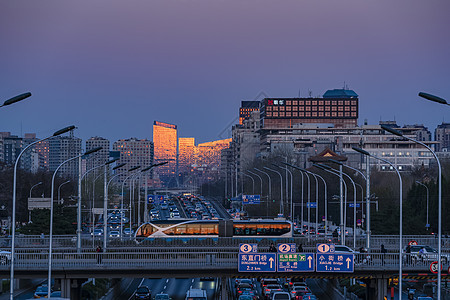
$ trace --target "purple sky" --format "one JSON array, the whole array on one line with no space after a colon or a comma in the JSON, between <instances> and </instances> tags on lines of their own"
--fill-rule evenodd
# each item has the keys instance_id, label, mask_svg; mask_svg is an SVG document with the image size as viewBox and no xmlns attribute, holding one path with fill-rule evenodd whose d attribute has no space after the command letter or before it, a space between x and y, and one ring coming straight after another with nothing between
<instances>
[{"instance_id":1,"label":"purple sky","mask_svg":"<svg viewBox=\"0 0 450 300\"><path fill-rule=\"evenodd\" d=\"M262 91L272 97L307 96L310 89L314 96L321 96L328 89L341 88L344 82L360 96L360 125L367 119L370 124L377 124L379 120L395 120L400 124L424 123L431 131L444 120L450 123L450 108L422 100L417 95L420 90L450 99L450 0L340 0L297 0L289 1L241 0L237 1L205 0L64 1L56 0L26 1L3 1L0 5L0 102L28 90L34 95L24 102L0 109L0 131L10 131L14 134L34 132L43 137L72 123L78 127L75 134L84 140L92 136L101 136L112 140L134 137L151 139L153 120L177 124L180 137L195 137L197 143L229 137L228 125L236 119L241 100L252 100Z\"/></svg>"}]
</instances>

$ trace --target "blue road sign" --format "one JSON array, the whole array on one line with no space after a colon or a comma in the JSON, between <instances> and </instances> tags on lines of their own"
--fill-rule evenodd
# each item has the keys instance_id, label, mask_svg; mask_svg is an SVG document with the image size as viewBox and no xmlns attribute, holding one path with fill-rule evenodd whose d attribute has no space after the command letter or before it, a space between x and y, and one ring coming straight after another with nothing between
<instances>
[{"instance_id":1,"label":"blue road sign","mask_svg":"<svg viewBox=\"0 0 450 300\"><path fill-rule=\"evenodd\" d=\"M155 199L155 195L147 195L147 200L148 204L154 203Z\"/></svg>"},{"instance_id":2,"label":"blue road sign","mask_svg":"<svg viewBox=\"0 0 450 300\"><path fill-rule=\"evenodd\" d=\"M320 253L331 253L335 252L335 245L333 244L317 244L317 252Z\"/></svg>"},{"instance_id":3,"label":"blue road sign","mask_svg":"<svg viewBox=\"0 0 450 300\"><path fill-rule=\"evenodd\" d=\"M242 195L242 198L243 204L260 204L260 195Z\"/></svg>"},{"instance_id":4,"label":"blue road sign","mask_svg":"<svg viewBox=\"0 0 450 300\"><path fill-rule=\"evenodd\" d=\"M350 273L354 272L354 254L330 253L318 253L316 256L316 268L317 272L350 272Z\"/></svg>"},{"instance_id":5,"label":"blue road sign","mask_svg":"<svg viewBox=\"0 0 450 300\"><path fill-rule=\"evenodd\" d=\"M276 253L255 253L249 254L239 253L238 270L240 272L276 272Z\"/></svg>"},{"instance_id":6,"label":"blue road sign","mask_svg":"<svg viewBox=\"0 0 450 300\"><path fill-rule=\"evenodd\" d=\"M307 207L312 208L317 208L317 202L307 202Z\"/></svg>"},{"instance_id":7,"label":"blue road sign","mask_svg":"<svg viewBox=\"0 0 450 300\"><path fill-rule=\"evenodd\" d=\"M290 253L282 254L278 253L278 257L277 272L314 272L315 268L314 263L314 254L296 253Z\"/></svg>"},{"instance_id":8,"label":"blue road sign","mask_svg":"<svg viewBox=\"0 0 450 300\"><path fill-rule=\"evenodd\" d=\"M280 253L295 253L296 251L296 244L294 243L284 243L282 244L278 244L277 247L277 252Z\"/></svg>"},{"instance_id":9,"label":"blue road sign","mask_svg":"<svg viewBox=\"0 0 450 300\"><path fill-rule=\"evenodd\" d=\"M349 207L353 208L354 206L355 208L355 204L353 203L349 203ZM359 208L360 207L360 203L356 203L356 207Z\"/></svg>"},{"instance_id":10,"label":"blue road sign","mask_svg":"<svg viewBox=\"0 0 450 300\"><path fill-rule=\"evenodd\" d=\"M242 253L256 253L258 248L257 244L256 243L254 244L240 244L239 248L239 252Z\"/></svg>"}]
</instances>

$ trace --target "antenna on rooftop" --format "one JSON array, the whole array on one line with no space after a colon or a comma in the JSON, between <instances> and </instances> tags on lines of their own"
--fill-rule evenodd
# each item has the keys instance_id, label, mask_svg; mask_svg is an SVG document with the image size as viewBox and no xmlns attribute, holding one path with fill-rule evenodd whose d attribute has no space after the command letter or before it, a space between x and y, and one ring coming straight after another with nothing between
<instances>
[{"instance_id":1,"label":"antenna on rooftop","mask_svg":"<svg viewBox=\"0 0 450 300\"><path fill-rule=\"evenodd\" d=\"M312 98L312 91L308 89L308 94L309 98Z\"/></svg>"}]
</instances>

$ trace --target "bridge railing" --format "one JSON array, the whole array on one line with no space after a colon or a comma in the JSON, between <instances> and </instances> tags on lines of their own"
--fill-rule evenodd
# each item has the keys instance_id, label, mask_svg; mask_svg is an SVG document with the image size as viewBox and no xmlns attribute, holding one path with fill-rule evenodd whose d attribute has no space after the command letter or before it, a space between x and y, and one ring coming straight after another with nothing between
<instances>
[{"instance_id":1,"label":"bridge railing","mask_svg":"<svg viewBox=\"0 0 450 300\"><path fill-rule=\"evenodd\" d=\"M159 248L149 252L76 253L54 253L52 257L52 268L55 270L91 270L100 268L104 268L110 270L132 269L171 270L187 270L218 269L237 270L238 266L238 253L234 251L223 252L215 251L194 252L192 251L175 251L171 249L163 249ZM399 253L393 253L384 254L378 253L365 253L363 254L355 254L354 258L356 271L394 271L399 269ZM48 267L48 253L16 253L15 270L46 270ZM404 272L414 271L419 272L429 272L430 265L433 259L431 258L415 259L413 254L403 254L402 260ZM9 264L0 265L0 270L6 270L10 268ZM444 271L449 266L447 260L443 265Z\"/></svg>"}]
</instances>

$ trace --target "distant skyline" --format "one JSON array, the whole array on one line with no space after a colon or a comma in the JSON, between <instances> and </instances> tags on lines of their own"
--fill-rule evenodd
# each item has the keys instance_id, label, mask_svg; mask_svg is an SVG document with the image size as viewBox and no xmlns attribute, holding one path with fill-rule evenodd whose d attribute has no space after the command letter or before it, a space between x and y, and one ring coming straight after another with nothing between
<instances>
[{"instance_id":1,"label":"distant skyline","mask_svg":"<svg viewBox=\"0 0 450 300\"><path fill-rule=\"evenodd\" d=\"M326 90L340 88L345 84L360 96L359 123L378 124L379 120L396 120L398 124L424 124L431 132L443 121L450 122L450 108L420 99L417 95L421 90L450 100L450 41L448 37L450 0L400 0L396 1L326 0L313 1L303 0L272 1L268 0L227 1L195 0L189 1L137 0L132 3L118 0L78 1L43 0L39 1L3 1L0 5L0 102L29 90L34 96L22 102L0 109L0 131L8 131L16 135L31 132L42 138L67 125L77 125L76 135L84 140L98 135L112 141L131 138L151 139L154 120L178 125L178 137L194 137L199 143L231 137L231 125L237 123L241 100L254 100L259 95L274 97L306 97L311 90L313 96L322 96Z\"/></svg>"}]
</instances>

